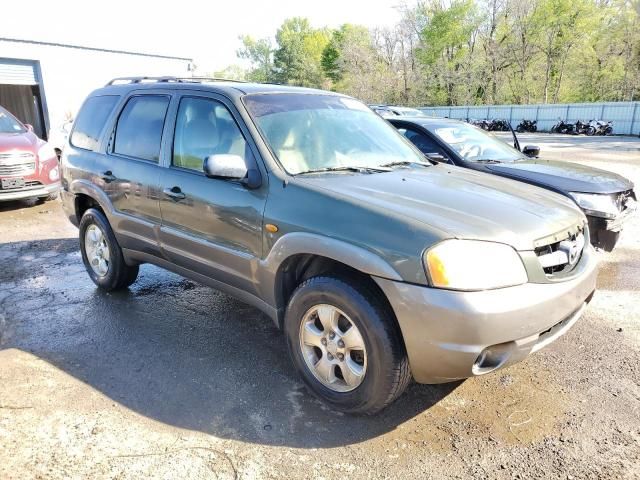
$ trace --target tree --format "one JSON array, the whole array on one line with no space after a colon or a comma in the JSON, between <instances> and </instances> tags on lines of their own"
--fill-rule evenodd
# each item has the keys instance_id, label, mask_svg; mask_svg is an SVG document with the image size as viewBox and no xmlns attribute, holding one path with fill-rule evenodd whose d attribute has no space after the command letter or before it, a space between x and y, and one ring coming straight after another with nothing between
<instances>
[{"instance_id":1,"label":"tree","mask_svg":"<svg viewBox=\"0 0 640 480\"><path fill-rule=\"evenodd\" d=\"M238 65L229 65L223 69L215 72L211 75L215 78L219 78L231 80L237 80L242 81L247 80L247 76L248 74L247 70Z\"/></svg>"},{"instance_id":2,"label":"tree","mask_svg":"<svg viewBox=\"0 0 640 480\"><path fill-rule=\"evenodd\" d=\"M470 86L464 81L464 70L469 67L468 56L473 50L475 45L475 34L479 24L476 8L473 0L453 0L449 8L444 8L439 2L425 8L424 15L428 18L427 23L420 34L422 45L418 50L418 58L424 66L429 67L435 77L438 81L436 85L435 97L446 105L452 105L459 100L456 90L460 87L463 89Z\"/></svg>"},{"instance_id":3,"label":"tree","mask_svg":"<svg viewBox=\"0 0 640 480\"><path fill-rule=\"evenodd\" d=\"M330 32L326 29L313 29L306 18L295 17L286 19L276 33L277 48L274 54L275 77L278 82L288 84L313 87L322 87L324 78L321 65L322 54L330 38Z\"/></svg>"},{"instance_id":4,"label":"tree","mask_svg":"<svg viewBox=\"0 0 640 480\"><path fill-rule=\"evenodd\" d=\"M275 47L268 39L256 40L245 36L237 56L250 61L247 79L332 89L352 95L368 102L394 103L412 105L459 105L476 104L634 100L640 98L640 0L414 0L416 4L399 6L400 20L395 26L368 29L364 26L345 24L334 31L324 28L313 28L307 19L298 17L285 20L275 34Z\"/></svg>"},{"instance_id":5,"label":"tree","mask_svg":"<svg viewBox=\"0 0 640 480\"><path fill-rule=\"evenodd\" d=\"M246 35L240 37L243 47L237 50L236 54L239 58L249 60L251 68L246 75L247 80L259 82L266 82L273 81L274 76L273 53L273 48L269 39L263 39L255 40L250 36Z\"/></svg>"},{"instance_id":6,"label":"tree","mask_svg":"<svg viewBox=\"0 0 640 480\"><path fill-rule=\"evenodd\" d=\"M346 24L334 31L331 39L323 51L321 64L325 74L333 83L332 88L356 97L368 102L381 102L387 90L388 80L388 71L385 67L372 40L371 34L364 26Z\"/></svg>"},{"instance_id":7,"label":"tree","mask_svg":"<svg viewBox=\"0 0 640 480\"><path fill-rule=\"evenodd\" d=\"M557 102L566 63L568 56L572 49L583 40L590 24L589 20L593 3L589 0L539 0L539 6L533 17L534 28L538 33L538 47L544 58L545 70L543 88L543 102L547 103L551 92L553 102Z\"/></svg>"}]
</instances>

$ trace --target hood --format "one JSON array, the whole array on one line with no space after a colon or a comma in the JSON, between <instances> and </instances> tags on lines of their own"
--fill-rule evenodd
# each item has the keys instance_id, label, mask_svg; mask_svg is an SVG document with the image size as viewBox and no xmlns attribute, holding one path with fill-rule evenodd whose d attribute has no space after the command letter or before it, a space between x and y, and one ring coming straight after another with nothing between
<instances>
[{"instance_id":1,"label":"hood","mask_svg":"<svg viewBox=\"0 0 640 480\"><path fill-rule=\"evenodd\" d=\"M37 151L39 140L37 136L32 132L26 131L28 132L14 133L0 133L0 154L10 152L14 150L34 152L34 155Z\"/></svg>"},{"instance_id":2,"label":"hood","mask_svg":"<svg viewBox=\"0 0 640 480\"><path fill-rule=\"evenodd\" d=\"M540 188L488 174L443 164L427 168L399 169L388 173L308 175L297 177L303 183L329 191L358 204L423 224L431 231L439 231L444 238L461 238L494 241L508 244L519 250L530 250L534 248L535 241L566 230L585 222L585 217L572 201L560 195Z\"/></svg>"},{"instance_id":3,"label":"hood","mask_svg":"<svg viewBox=\"0 0 640 480\"><path fill-rule=\"evenodd\" d=\"M516 179L524 180L540 186L553 188L565 192L577 192L607 194L622 192L633 188L633 183L620 175L607 171L575 163L556 161L534 159L513 163L492 164L487 166L490 171Z\"/></svg>"}]
</instances>

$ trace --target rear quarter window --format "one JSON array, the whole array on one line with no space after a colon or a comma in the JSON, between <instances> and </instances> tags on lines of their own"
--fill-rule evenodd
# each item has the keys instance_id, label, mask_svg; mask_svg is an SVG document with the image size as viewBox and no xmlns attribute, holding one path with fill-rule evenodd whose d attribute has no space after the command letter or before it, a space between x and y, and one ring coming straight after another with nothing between
<instances>
[{"instance_id":1,"label":"rear quarter window","mask_svg":"<svg viewBox=\"0 0 640 480\"><path fill-rule=\"evenodd\" d=\"M70 141L71 145L75 147L87 150L96 151L98 147L100 138L100 134L107 120L114 108L119 98L117 95L106 95L88 98L83 105L76 119Z\"/></svg>"}]
</instances>

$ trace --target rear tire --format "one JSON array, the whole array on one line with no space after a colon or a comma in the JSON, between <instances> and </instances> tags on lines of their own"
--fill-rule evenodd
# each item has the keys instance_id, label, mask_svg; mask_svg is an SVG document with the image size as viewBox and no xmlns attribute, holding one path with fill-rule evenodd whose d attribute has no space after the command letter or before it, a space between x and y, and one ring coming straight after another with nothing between
<instances>
[{"instance_id":1,"label":"rear tire","mask_svg":"<svg viewBox=\"0 0 640 480\"><path fill-rule=\"evenodd\" d=\"M336 410L354 414L374 414L387 406L400 396L411 380L409 364L399 328L389 307L379 299L380 295L358 281L320 276L304 281L294 292L287 307L284 323L284 328L290 355L295 366L305 383L312 393ZM354 377L350 365L359 367L360 377ZM363 343L363 348L350 348ZM321 363L330 365L321 370ZM360 339L353 343L353 337ZM331 316L325 312L335 312Z\"/></svg>"},{"instance_id":2,"label":"rear tire","mask_svg":"<svg viewBox=\"0 0 640 480\"><path fill-rule=\"evenodd\" d=\"M138 266L130 266L125 263L122 251L104 214L97 209L89 208L83 215L79 225L80 249L85 267L92 281L100 288L106 291L124 289L134 283L137 278L139 270Z\"/></svg>"}]
</instances>

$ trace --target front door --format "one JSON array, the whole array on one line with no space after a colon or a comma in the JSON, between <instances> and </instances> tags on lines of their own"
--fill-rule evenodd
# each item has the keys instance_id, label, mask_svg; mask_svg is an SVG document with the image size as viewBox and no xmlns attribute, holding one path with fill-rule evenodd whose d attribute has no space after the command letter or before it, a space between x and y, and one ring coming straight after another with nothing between
<instances>
[{"instance_id":1,"label":"front door","mask_svg":"<svg viewBox=\"0 0 640 480\"><path fill-rule=\"evenodd\" d=\"M185 95L180 98L175 119L172 151L168 168L164 169L160 180L162 193L160 203L162 218L160 237L164 255L176 264L251 293L256 293L256 266L262 252L262 218L267 194L266 181L257 189L249 190L239 181L208 178L203 171L204 158L214 154L228 154L241 156L247 164L254 162L252 150L234 115L232 106L215 97Z\"/></svg>"}]
</instances>

